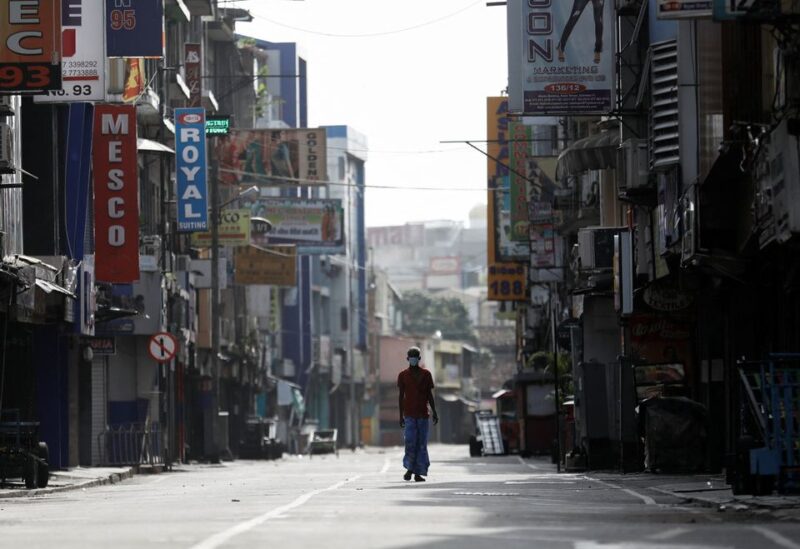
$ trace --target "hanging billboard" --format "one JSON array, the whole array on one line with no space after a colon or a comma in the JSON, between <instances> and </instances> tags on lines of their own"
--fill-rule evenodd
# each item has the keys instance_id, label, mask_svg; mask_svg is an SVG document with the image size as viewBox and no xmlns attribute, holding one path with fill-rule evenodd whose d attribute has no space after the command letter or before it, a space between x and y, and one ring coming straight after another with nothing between
<instances>
[{"instance_id":1,"label":"hanging billboard","mask_svg":"<svg viewBox=\"0 0 800 549\"><path fill-rule=\"evenodd\" d=\"M220 246L231 246L236 247L249 245L251 236L251 217L250 210L246 209L238 209L228 210L226 209L220 212L218 219L218 238ZM194 232L191 236L191 244L195 247L210 247L212 242L212 237L211 232Z\"/></svg>"},{"instance_id":2,"label":"hanging billboard","mask_svg":"<svg viewBox=\"0 0 800 549\"><path fill-rule=\"evenodd\" d=\"M226 184L258 185L265 186L324 184L327 180L326 134L324 129L297 129L231 130L227 137L218 141L217 154L219 161L220 181Z\"/></svg>"},{"instance_id":3,"label":"hanging billboard","mask_svg":"<svg viewBox=\"0 0 800 549\"><path fill-rule=\"evenodd\" d=\"M487 229L488 299L498 301L525 301L525 270L521 263L502 261L503 254L509 252L504 247L505 241L501 242L500 237L507 223L510 223L510 212L507 219L503 220L502 207L509 190L508 163L509 156L508 141L508 99L501 97L487 97ZM519 245L523 257L527 262L527 245ZM510 239L505 235L506 240L510 243Z\"/></svg>"},{"instance_id":4,"label":"hanging billboard","mask_svg":"<svg viewBox=\"0 0 800 549\"><path fill-rule=\"evenodd\" d=\"M0 92L40 92L61 89L62 80L61 57L62 44L61 35L62 5L60 0L3 1L3 9L0 9L0 38Z\"/></svg>"},{"instance_id":5,"label":"hanging billboard","mask_svg":"<svg viewBox=\"0 0 800 549\"><path fill-rule=\"evenodd\" d=\"M94 123L92 151L92 166L94 182L95 249L95 276L98 281L113 283L130 283L139 279L139 215L136 108L131 105L96 105L94 112Z\"/></svg>"},{"instance_id":6,"label":"hanging billboard","mask_svg":"<svg viewBox=\"0 0 800 549\"><path fill-rule=\"evenodd\" d=\"M252 244L263 247L269 244L296 244L298 254L307 254L312 255L345 253L344 224L344 213L341 200L332 199L259 198L251 206L251 216L268 219L272 225L271 231L267 233L254 232L251 236Z\"/></svg>"},{"instance_id":7,"label":"hanging billboard","mask_svg":"<svg viewBox=\"0 0 800 549\"><path fill-rule=\"evenodd\" d=\"M511 112L537 116L605 114L613 110L615 83L614 73L615 25L614 2L607 0L579 0L554 2L550 0L508 0L507 7L509 75L509 108Z\"/></svg>"},{"instance_id":8,"label":"hanging billboard","mask_svg":"<svg viewBox=\"0 0 800 549\"><path fill-rule=\"evenodd\" d=\"M208 231L208 201L205 122L205 110L201 108L175 108L175 116L177 211L177 228L179 232Z\"/></svg>"},{"instance_id":9,"label":"hanging billboard","mask_svg":"<svg viewBox=\"0 0 800 549\"><path fill-rule=\"evenodd\" d=\"M135 57L158 58L163 56L164 37L163 30L163 0L105 0L105 15L106 53L108 57Z\"/></svg>"},{"instance_id":10,"label":"hanging billboard","mask_svg":"<svg viewBox=\"0 0 800 549\"><path fill-rule=\"evenodd\" d=\"M105 100L105 71L103 9L105 0L62 0L64 4L61 17L62 29L62 82L61 89L49 91L47 95L38 95L34 97L34 102L50 103L100 101Z\"/></svg>"},{"instance_id":11,"label":"hanging billboard","mask_svg":"<svg viewBox=\"0 0 800 549\"><path fill-rule=\"evenodd\" d=\"M250 246L237 248L234 255L234 262L235 270L234 279L236 284L245 285L268 285L292 287L297 285L296 265L297 261L297 248L292 245L273 245L264 247Z\"/></svg>"}]
</instances>

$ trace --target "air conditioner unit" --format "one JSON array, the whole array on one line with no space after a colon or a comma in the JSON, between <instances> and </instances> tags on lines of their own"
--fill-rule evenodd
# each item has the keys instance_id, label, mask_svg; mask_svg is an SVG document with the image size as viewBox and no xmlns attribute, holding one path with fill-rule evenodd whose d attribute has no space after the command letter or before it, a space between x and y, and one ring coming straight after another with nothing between
<instances>
[{"instance_id":1,"label":"air conditioner unit","mask_svg":"<svg viewBox=\"0 0 800 549\"><path fill-rule=\"evenodd\" d=\"M177 255L176 258L175 269L177 272L184 271L190 271L190 264L191 258L187 255Z\"/></svg>"},{"instance_id":2,"label":"air conditioner unit","mask_svg":"<svg viewBox=\"0 0 800 549\"><path fill-rule=\"evenodd\" d=\"M140 255L151 255L160 258L161 250L161 237L157 235L147 235L141 237L140 244Z\"/></svg>"},{"instance_id":3,"label":"air conditioner unit","mask_svg":"<svg viewBox=\"0 0 800 549\"><path fill-rule=\"evenodd\" d=\"M648 185L649 177L649 153L647 140L641 139L628 139L621 144L618 151L618 164L619 168L618 187L620 192L625 192L643 188Z\"/></svg>"},{"instance_id":4,"label":"air conditioner unit","mask_svg":"<svg viewBox=\"0 0 800 549\"><path fill-rule=\"evenodd\" d=\"M784 119L769 135L766 150L767 165L769 169L767 176L772 198L772 211L775 219L776 231L776 237L779 242L785 242L791 238L793 233L800 233L800 182L797 175L800 171L800 160L798 152L799 142L796 128L800 125L800 119L791 119L794 134L789 131L790 120Z\"/></svg>"},{"instance_id":5,"label":"air conditioner unit","mask_svg":"<svg viewBox=\"0 0 800 549\"><path fill-rule=\"evenodd\" d=\"M0 116L12 116L15 114L14 101L14 96L8 95L0 95Z\"/></svg>"},{"instance_id":6,"label":"air conditioner unit","mask_svg":"<svg viewBox=\"0 0 800 549\"><path fill-rule=\"evenodd\" d=\"M16 169L14 159L14 131L9 125L0 123L0 174L6 174L15 173Z\"/></svg>"},{"instance_id":7,"label":"air conditioner unit","mask_svg":"<svg viewBox=\"0 0 800 549\"><path fill-rule=\"evenodd\" d=\"M578 230L578 251L581 270L608 270L612 269L614 252L614 236L627 229L623 227L589 227Z\"/></svg>"}]
</instances>

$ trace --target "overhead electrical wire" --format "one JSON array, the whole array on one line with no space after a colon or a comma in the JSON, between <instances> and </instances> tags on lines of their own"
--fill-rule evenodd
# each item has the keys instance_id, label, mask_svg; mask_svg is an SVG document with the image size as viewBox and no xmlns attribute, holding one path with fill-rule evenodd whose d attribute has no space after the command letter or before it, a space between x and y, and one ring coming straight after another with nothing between
<instances>
[{"instance_id":1,"label":"overhead electrical wire","mask_svg":"<svg viewBox=\"0 0 800 549\"><path fill-rule=\"evenodd\" d=\"M343 187L350 187L368 190L407 190L455 192L474 191L485 192L489 191L502 192L507 192L507 189L500 188L492 189L484 187L465 187L453 188L421 186L379 185L360 185L351 183L321 180L314 180L299 178L292 178L251 172L220 167L218 170L220 172L247 176L259 179L279 180L280 182L268 185L263 185L264 188L282 188L296 186L323 186L325 185Z\"/></svg>"},{"instance_id":2,"label":"overhead electrical wire","mask_svg":"<svg viewBox=\"0 0 800 549\"><path fill-rule=\"evenodd\" d=\"M250 14L257 18L268 22L278 26L309 34L337 38L363 38L384 36L406 32L429 26L458 15L463 12L485 1L486 0L478 0L451 13L426 21L406 27L385 31L365 33L331 33L301 28L274 20L252 9L248 10Z\"/></svg>"}]
</instances>

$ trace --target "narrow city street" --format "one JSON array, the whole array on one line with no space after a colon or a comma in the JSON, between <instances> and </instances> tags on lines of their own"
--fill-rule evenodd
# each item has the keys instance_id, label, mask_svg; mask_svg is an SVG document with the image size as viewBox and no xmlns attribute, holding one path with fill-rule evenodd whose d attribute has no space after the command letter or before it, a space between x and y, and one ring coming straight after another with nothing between
<instances>
[{"instance_id":1,"label":"narrow city street","mask_svg":"<svg viewBox=\"0 0 800 549\"><path fill-rule=\"evenodd\" d=\"M339 455L293 456L276 461L237 461L214 465L191 465L170 473L137 476L117 484L38 497L11 498L0 501L0 547L116 548L173 547L200 549L223 547L321 547L330 548L379 547L474 548L497 547L574 548L668 548L673 547L800 548L800 523L746 511L727 511L683 504L679 499L636 484L635 489L609 479L609 475L557 474L552 464L542 459L523 460L515 456L469 458L465 446L433 445L430 477L426 483L403 482L399 448L343 451Z\"/></svg>"}]
</instances>

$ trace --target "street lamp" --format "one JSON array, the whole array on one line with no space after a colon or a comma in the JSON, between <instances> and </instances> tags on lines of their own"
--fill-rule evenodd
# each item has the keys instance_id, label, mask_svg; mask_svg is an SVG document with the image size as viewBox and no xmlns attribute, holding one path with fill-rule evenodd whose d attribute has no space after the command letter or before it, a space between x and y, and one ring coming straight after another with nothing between
<instances>
[{"instance_id":1,"label":"street lamp","mask_svg":"<svg viewBox=\"0 0 800 549\"><path fill-rule=\"evenodd\" d=\"M233 198L220 205L219 200L219 182L217 176L217 164L215 161L212 165L213 171L211 205L211 295L211 328L212 362L214 385L212 394L213 400L211 409L210 444L206 445L211 451L212 459L216 460L227 447L227 441L215 440L221 434L216 425L219 420L220 388L220 310L219 287L219 221L220 211L226 206L244 197L259 193L259 187L254 185L240 192Z\"/></svg>"}]
</instances>

